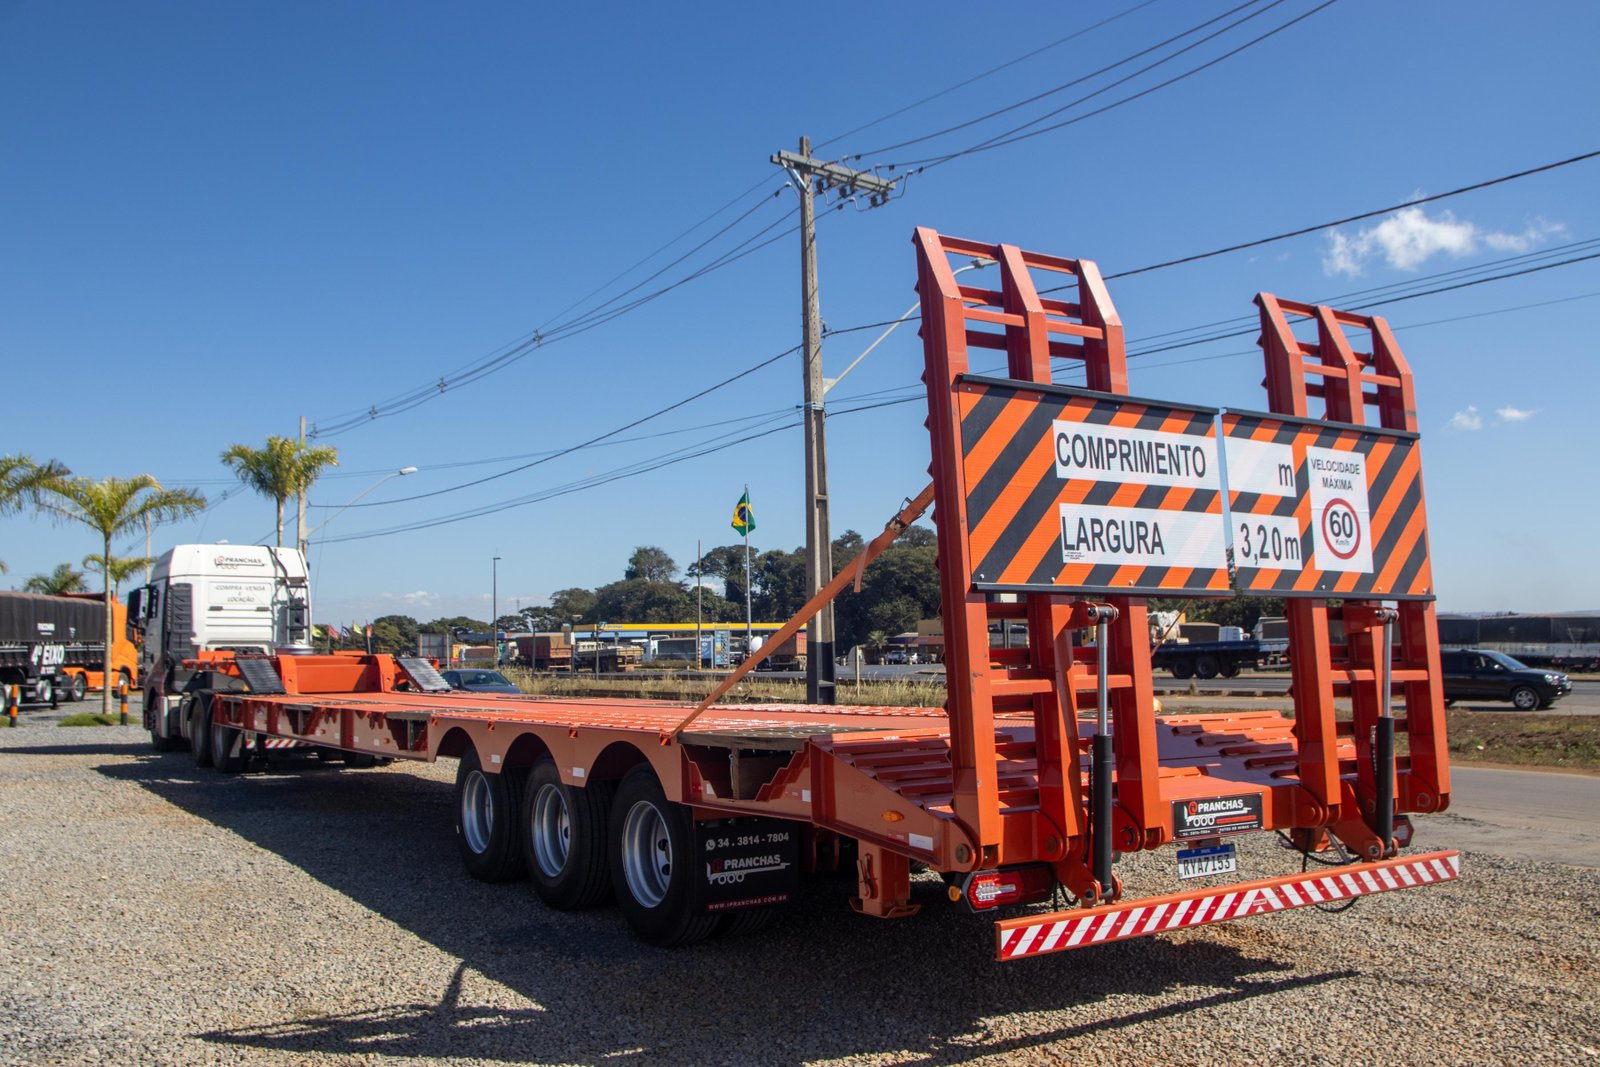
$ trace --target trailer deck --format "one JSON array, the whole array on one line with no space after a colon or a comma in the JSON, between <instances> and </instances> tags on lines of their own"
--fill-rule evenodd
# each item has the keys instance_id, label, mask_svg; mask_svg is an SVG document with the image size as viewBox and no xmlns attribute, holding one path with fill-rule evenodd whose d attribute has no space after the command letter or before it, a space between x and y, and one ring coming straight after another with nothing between
<instances>
[{"instance_id":1,"label":"trailer deck","mask_svg":"<svg viewBox=\"0 0 1600 1067\"><path fill-rule=\"evenodd\" d=\"M929 507L934 507L948 694L942 709L721 703L763 658L757 652L698 703L450 693L425 661L378 655L202 657L190 666L233 678L229 685L197 688L192 709L224 771L272 745L313 745L359 758L458 759L456 825L466 869L489 881L525 872L552 907L590 906L612 894L639 936L660 944L687 944L787 900L791 877L855 853L857 912L886 919L911 916L910 864L920 861L946 878L951 896L975 910L1045 901L1064 888L1075 908L999 923L995 950L1002 960L1453 878L1455 853L1408 854L1411 814L1445 811L1450 798L1443 700L1411 375L1383 320L1258 295L1270 414L1131 397L1121 325L1094 264L916 231L933 480L767 644L781 648ZM1287 596L1293 671L1287 717L1271 712L1158 716L1154 699L1147 597ZM1310 862L1337 868L1129 902L1112 864L1116 854L1177 845L1180 877L1231 873L1232 834L1275 831ZM951 257L985 257L1000 266L1000 289L959 284ZM1025 621L1027 646L994 648L991 627ZM979 350L1004 353L1004 377L970 366ZM1059 362L1081 367L1088 389L1056 383ZM1249 523L1230 550L1234 517Z\"/></svg>"}]
</instances>

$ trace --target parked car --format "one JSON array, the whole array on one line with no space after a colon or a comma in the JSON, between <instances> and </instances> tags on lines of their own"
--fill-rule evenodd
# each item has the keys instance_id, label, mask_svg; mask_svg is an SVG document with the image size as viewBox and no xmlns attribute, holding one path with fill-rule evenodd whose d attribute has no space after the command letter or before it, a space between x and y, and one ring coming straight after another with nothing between
<instances>
[{"instance_id":1,"label":"parked car","mask_svg":"<svg viewBox=\"0 0 1600 1067\"><path fill-rule=\"evenodd\" d=\"M1498 651L1478 649L1446 650L1441 654L1445 700L1447 707L1459 701L1510 701L1517 709L1527 711L1549 707L1554 701L1571 692L1571 682L1565 674L1531 668L1510 656Z\"/></svg>"},{"instance_id":2,"label":"parked car","mask_svg":"<svg viewBox=\"0 0 1600 1067\"><path fill-rule=\"evenodd\" d=\"M521 693L520 689L509 681L504 675L497 671L481 669L451 669L440 672L443 679L453 689L483 693Z\"/></svg>"}]
</instances>

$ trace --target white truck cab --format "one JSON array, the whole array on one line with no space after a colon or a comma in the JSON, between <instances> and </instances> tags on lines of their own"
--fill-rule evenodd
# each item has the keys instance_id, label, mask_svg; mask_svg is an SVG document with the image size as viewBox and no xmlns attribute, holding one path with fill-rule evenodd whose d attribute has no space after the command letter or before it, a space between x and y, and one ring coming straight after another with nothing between
<instances>
[{"instance_id":1,"label":"white truck cab","mask_svg":"<svg viewBox=\"0 0 1600 1067\"><path fill-rule=\"evenodd\" d=\"M310 635L310 592L305 558L297 549L218 543L177 545L155 560L150 583L129 593L128 628L132 637L140 642L139 677L144 681L145 721L158 745L187 736L187 729L175 712L190 675L182 663L204 649L269 654L278 649L307 645Z\"/></svg>"}]
</instances>

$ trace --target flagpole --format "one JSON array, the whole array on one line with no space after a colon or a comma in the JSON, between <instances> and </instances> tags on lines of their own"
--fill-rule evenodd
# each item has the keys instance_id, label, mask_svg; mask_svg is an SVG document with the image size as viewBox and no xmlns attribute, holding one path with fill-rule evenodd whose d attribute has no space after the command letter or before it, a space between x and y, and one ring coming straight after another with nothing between
<instances>
[{"instance_id":1,"label":"flagpole","mask_svg":"<svg viewBox=\"0 0 1600 1067\"><path fill-rule=\"evenodd\" d=\"M749 524L747 520L744 526L744 535L746 574L745 590L746 594L747 634L746 653L747 657L751 652L752 633L753 629L751 601L751 562L749 538ZM748 484L744 488L744 498L748 508ZM752 508L747 514L754 513Z\"/></svg>"}]
</instances>

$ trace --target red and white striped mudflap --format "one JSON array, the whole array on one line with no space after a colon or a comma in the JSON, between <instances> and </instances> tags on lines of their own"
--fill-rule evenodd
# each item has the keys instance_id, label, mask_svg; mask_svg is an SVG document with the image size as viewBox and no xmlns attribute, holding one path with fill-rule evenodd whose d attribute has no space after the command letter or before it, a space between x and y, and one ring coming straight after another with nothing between
<instances>
[{"instance_id":1,"label":"red and white striped mudflap","mask_svg":"<svg viewBox=\"0 0 1600 1067\"><path fill-rule=\"evenodd\" d=\"M285 749L290 749L301 747L304 743L295 739L275 738L263 738L259 741L266 750Z\"/></svg>"},{"instance_id":2,"label":"red and white striped mudflap","mask_svg":"<svg viewBox=\"0 0 1600 1067\"><path fill-rule=\"evenodd\" d=\"M1152 934L1355 897L1455 880L1459 876L1460 860L1457 851L1443 851L1350 865L1290 876L1111 904L1089 909L1023 917L996 922L997 959L1008 960L1090 946Z\"/></svg>"}]
</instances>

